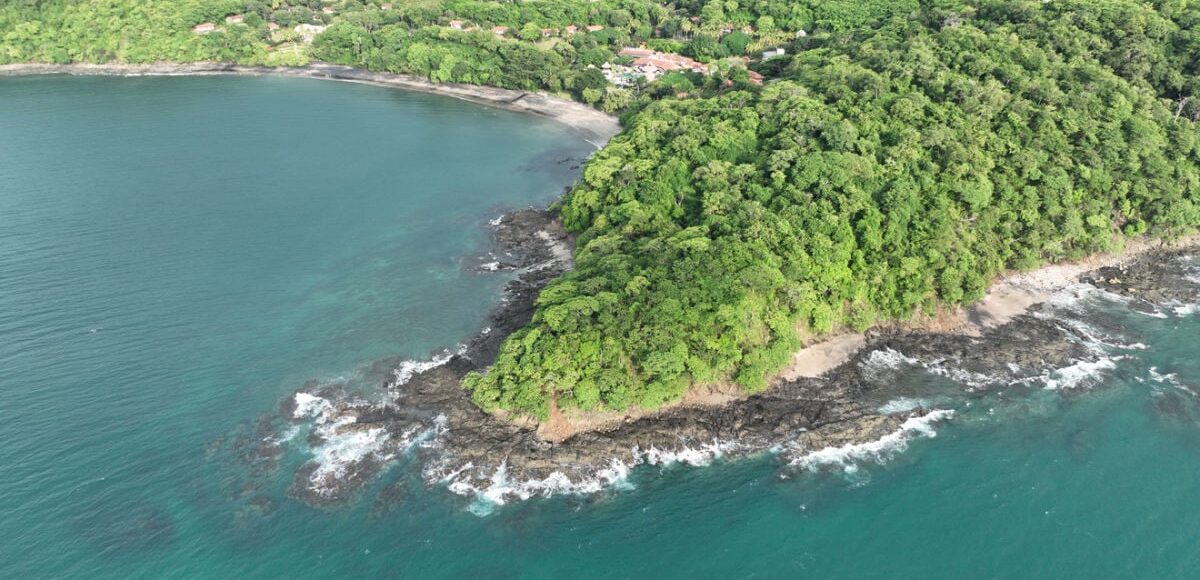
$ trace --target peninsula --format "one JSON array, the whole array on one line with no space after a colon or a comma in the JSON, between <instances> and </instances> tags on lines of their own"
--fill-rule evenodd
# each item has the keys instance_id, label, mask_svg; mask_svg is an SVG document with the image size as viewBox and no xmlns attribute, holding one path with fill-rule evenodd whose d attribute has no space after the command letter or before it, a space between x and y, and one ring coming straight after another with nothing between
<instances>
[{"instance_id":1,"label":"peninsula","mask_svg":"<svg viewBox=\"0 0 1200 580\"><path fill-rule=\"evenodd\" d=\"M915 430L942 416L921 408L891 415L870 410L852 362L863 345L899 339L918 329L926 343L952 348L924 330L961 331L1024 368L1042 368L1020 353L1032 343L1011 340L1020 313L1086 272L1132 259L1127 251L1189 241L1200 225L1200 5L1191 2L980 0L690 2L541 0L508 4L469 0L410 3L355 0L297 3L58 0L0 7L0 74L284 74L375 83L433 92L559 119L603 147L583 166L581 180L548 212L512 214L499 228L523 270L491 331L444 364L391 382L408 411L344 403L317 408L285 403L286 418L354 416L353 428L385 423L392 432L439 429L430 417L442 411L454 425L440 443L454 458L430 462L428 478L469 487L520 460L534 492L562 485L564 465L606 480L601 464L619 449L663 449L682 439L761 451L786 432L800 448L852 444ZM297 475L299 493L316 503L342 498L378 468L366 460L340 482L311 481L312 470ZM1035 325L1038 360L1066 361L1079 354L1062 335ZM468 440L502 441L503 453ZM1004 282L1004 276L1058 266Z\"/></svg>"}]
</instances>

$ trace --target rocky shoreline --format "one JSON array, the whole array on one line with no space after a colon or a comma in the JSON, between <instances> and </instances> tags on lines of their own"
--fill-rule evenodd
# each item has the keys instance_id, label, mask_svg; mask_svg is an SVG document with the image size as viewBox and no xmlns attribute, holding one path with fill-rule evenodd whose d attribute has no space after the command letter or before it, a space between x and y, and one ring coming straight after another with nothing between
<instances>
[{"instance_id":1,"label":"rocky shoreline","mask_svg":"<svg viewBox=\"0 0 1200 580\"><path fill-rule=\"evenodd\" d=\"M467 266L483 275L499 271L514 272L500 305L489 315L487 326L456 351L441 353L426 361L387 359L375 362L365 374L376 379L380 390L365 395L346 384L308 383L280 402L278 413L260 418L246 435L215 442L210 454L227 445L243 462L250 477L260 480L289 467L283 464L285 445L301 432L312 457L293 469L290 495L312 506L340 506L358 495L392 463L411 460L421 484L496 503L538 495L598 491L621 480L636 464L704 464L716 458L774 453L786 467L808 469L857 457L885 455L913 438L931 434L933 425L954 415L896 384L897 369L914 368L943 378L963 395L998 388L1074 388L1088 385L1089 377L1069 370L1101 367L1106 354L1087 333L1060 323L1039 304L1060 288L1080 279L1093 289L1125 297L1132 307L1154 313L1164 308L1191 308L1200 298L1190 250L1152 249L1121 260L1068 266L1007 280L989 292L990 303L947 328L889 328L869 332L801 364L809 370L788 374L763 394L724 398L719 405L678 406L653 413L618 415L598 427L551 440L535 424L483 413L460 386L464 375L490 366L506 336L530 322L538 292L571 267L572 240L550 211L529 209L506 214L494 222L496 247ZM323 64L284 69L212 63L140 65L0 65L0 76L38 74L152 75L265 74L341 80L438 93L486 105L545 116L574 127L599 146L619 131L617 120L582 105L542 94L460 85L438 85L422 79ZM251 482L232 491L254 514L274 508ZM414 481L409 477L380 490L376 503L401 502Z\"/></svg>"},{"instance_id":2,"label":"rocky shoreline","mask_svg":"<svg viewBox=\"0 0 1200 580\"><path fill-rule=\"evenodd\" d=\"M519 274L506 288L504 302L490 315L488 326L458 350L425 363L380 361L396 370L382 384L389 395L388 404L348 396L333 387L303 388L281 404L281 417L296 425L314 423L308 443L317 456L294 473L290 495L314 506L338 505L354 497L389 461L412 456L425 486L444 486L461 495L497 504L538 495L598 491L623 479L635 465L675 463L704 464L714 459L773 453L788 467L808 468L861 455L878 455L932 431L933 423L951 418L953 411L928 405L896 385L894 370L905 366L948 379L963 395L998 388L1087 387L1089 378L1067 378L1073 367L1102 364L1105 353L1085 334L1059 322L1043 306L1009 318L1005 323L961 333L891 329L867 332L862 345L848 360L821 375L782 381L768 391L715 406L677 407L642 416L631 416L606 428L578 433L562 441L545 440L532 422L516 422L481 412L459 384L467 372L485 369L494 359L505 336L529 322L538 291L568 268L572 242L549 211L527 210L507 214L495 223L498 262ZM1178 266L1195 248L1150 250L1117 266L1104 266L1071 279L1093 284L1089 288L1121 294L1151 309L1200 301L1196 283ZM375 441L364 453L331 458L320 451L356 436ZM405 496L409 483L401 482L383 491L380 498ZM907 407L888 403L897 400L917 400ZM305 402L310 396L322 401L318 405Z\"/></svg>"},{"instance_id":3,"label":"rocky shoreline","mask_svg":"<svg viewBox=\"0 0 1200 580\"><path fill-rule=\"evenodd\" d=\"M369 84L443 95L487 106L542 116L559 122L577 131L599 148L620 131L619 121L613 117L583 104L542 93L463 84L437 83L416 76L369 71L341 65L315 63L300 67L247 66L217 62L197 62L193 63L163 63L141 64L110 63L102 64L48 64L36 63L0 65L0 77L56 74L110 76L191 76L214 75L267 75L312 78Z\"/></svg>"}]
</instances>

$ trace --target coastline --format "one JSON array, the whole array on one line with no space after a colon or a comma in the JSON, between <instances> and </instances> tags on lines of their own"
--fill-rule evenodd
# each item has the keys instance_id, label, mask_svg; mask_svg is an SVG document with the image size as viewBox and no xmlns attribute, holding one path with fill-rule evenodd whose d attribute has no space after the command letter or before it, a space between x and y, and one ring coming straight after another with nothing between
<instances>
[{"instance_id":1,"label":"coastline","mask_svg":"<svg viewBox=\"0 0 1200 580\"><path fill-rule=\"evenodd\" d=\"M1011 271L1003 273L990 285L984 297L979 301L932 318L905 322L884 323L863 333L837 333L826 337L794 353L792 363L776 375L775 382L818 377L844 364L866 346L868 336L883 329L910 332L937 333L978 337L987 330L1002 326L1050 299L1053 294L1079 282L1081 277L1091 271L1125 266L1151 251L1200 245L1200 235L1193 235L1171 242L1141 238L1127 240L1124 248L1119 251L1093 255L1081 260L1047 264L1028 271Z\"/></svg>"},{"instance_id":2,"label":"coastline","mask_svg":"<svg viewBox=\"0 0 1200 580\"><path fill-rule=\"evenodd\" d=\"M266 75L341 81L387 87L446 96L491 107L545 117L567 126L583 135L591 143L599 149L622 129L617 118L582 104L544 93L463 84L437 83L415 76L372 71L334 64L314 63L301 67L243 66L235 63L207 62L134 64L117 63L91 64L86 63L62 64L21 63L0 65L0 76L28 76L61 74L83 76L151 76Z\"/></svg>"},{"instance_id":3,"label":"coastline","mask_svg":"<svg viewBox=\"0 0 1200 580\"><path fill-rule=\"evenodd\" d=\"M537 293L569 266L571 240L548 212L505 215L530 222L511 226L530 257L505 268L523 273L506 290L506 298L485 329L459 351L427 361L380 361L395 372L383 385L391 400L380 407L323 385L304 386L281 404L280 415L293 426L310 420L320 427L309 437L309 446L339 446L347 439L365 439L369 444L360 455L348 455L333 467L310 461L296 471L291 494L310 505L336 505L353 496L394 458L412 448L420 459L425 483L503 503L506 498L574 491L594 491L621 478L633 465L679 462L701 465L718 457L776 453L791 465L805 465L814 454L871 448L875 441L902 441L953 415L951 411L923 406L884 411L866 369L877 366L876 355L890 352L905 363L923 366L935 374L1001 377L1009 385L1026 384L1088 355L1052 325L1030 321L1024 314L1092 271L1121 267L1162 246L1155 240L1130 240L1121 252L999 276L979 303L925 319L885 323L866 332L826 335L798 352L766 392L749 396L730 384L698 386L677 404L645 412L636 409L623 413L552 412L553 419L540 425L480 411L459 386L465 373L490 366L505 336L529 322ZM140 65L1 65L0 76L51 74L145 76L208 75L277 75L362 83L445 95L471 102L551 118L603 143L621 130L616 119L576 103L543 94L463 85L438 85L419 78L320 64L297 68L248 67L216 63ZM279 442L268 436L262 454L277 454ZM1022 376L1006 374L1000 363L1022 369ZM1200 238L1193 235L1172 247L1195 244Z\"/></svg>"},{"instance_id":4,"label":"coastline","mask_svg":"<svg viewBox=\"0 0 1200 580\"><path fill-rule=\"evenodd\" d=\"M1050 299L1052 295L1076 283L1087 273L1104 268L1119 268L1154 250L1188 247L1200 244L1200 235L1193 235L1171 243L1142 238L1128 240L1121 251L1094 255L1076 261L1047 264L1028 271L1002 273L990 286L985 296L978 302L927 318L905 321L881 323L864 332L836 332L822 336L794 353L791 363L768 380L773 387L806 379L817 379L849 363L871 343L871 337L882 333L933 334L979 338L988 330L1001 327ZM734 385L694 385L681 401L652 410L631 409L625 412L605 411L601 412L563 411L552 409L550 420L538 425L538 435L548 441L560 443L583 433L618 429L623 423L659 417L676 409L713 409L753 397Z\"/></svg>"},{"instance_id":5,"label":"coastline","mask_svg":"<svg viewBox=\"0 0 1200 580\"><path fill-rule=\"evenodd\" d=\"M1188 238L1161 250L1155 242L1130 243L1122 252L1000 277L983 303L923 323L881 325L861 335L811 346L809 376L778 380L768 390L748 396L731 383L697 388L679 404L654 410L584 416L569 411L555 433L546 425L483 412L460 385L464 375L491 365L504 338L530 321L538 291L570 265L554 257L570 240L549 211L527 210L506 214L496 225L498 252L518 256L505 268L519 273L481 331L455 353L448 352L428 361L381 360L377 368L397 369L382 384L389 397L386 404L349 395L334 385L305 385L281 402L279 413L272 418L281 433L310 423L319 428L307 443L314 448L368 436L372 444L327 466L314 459L294 473L291 496L310 505L329 508L349 502L395 457L411 456L424 487L447 489L474 508L537 496L600 492L622 481L635 466L677 463L704 465L718 459L772 455L787 469L811 470L864 458L884 457L916 438L932 436L936 424L955 417L945 398L928 398L897 383L898 374L915 369L950 380L958 391L942 397L975 397L999 389L1047 389L1073 393L1097 386L1121 348L1056 318L1062 289L1087 282L1077 299L1097 292L1141 302L1154 313L1200 302L1194 257L1200 237ZM970 318L977 308L996 309L982 322ZM405 493L402 481L378 499ZM263 455L280 453L269 445Z\"/></svg>"}]
</instances>

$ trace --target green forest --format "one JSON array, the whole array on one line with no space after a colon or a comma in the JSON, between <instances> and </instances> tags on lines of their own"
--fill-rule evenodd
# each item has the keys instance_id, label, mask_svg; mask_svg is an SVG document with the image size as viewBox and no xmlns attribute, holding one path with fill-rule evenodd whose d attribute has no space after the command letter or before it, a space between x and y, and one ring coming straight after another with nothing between
<instances>
[{"instance_id":1,"label":"green forest","mask_svg":"<svg viewBox=\"0 0 1200 580\"><path fill-rule=\"evenodd\" d=\"M318 60L455 82L549 91L622 115L624 130L585 165L581 181L557 204L566 228L577 235L576 268L542 291L532 323L508 338L494 367L465 381L479 406L545 418L552 403L585 410L651 408L679 399L693 385L732 381L751 393L762 389L806 338L844 328L862 330L882 321L914 319L979 299L999 273L1119 248L1131 236L1171 238L1195 232L1200 220L1200 0L753 0L656 2L636 0L494 2L479 0L309 1L19 0L0 6L0 62L130 62L215 60L284 66ZM611 86L599 67L622 64L621 47L642 45L711 63L712 75L676 72L628 87ZM292 31L298 24L327 27L308 44ZM784 58L758 58L759 50L785 48ZM209 21L220 28L198 35L191 28ZM767 78L762 87L747 81L750 69ZM244 22L224 24L235 13Z\"/></svg>"},{"instance_id":2,"label":"green forest","mask_svg":"<svg viewBox=\"0 0 1200 580\"><path fill-rule=\"evenodd\" d=\"M1200 158L1195 105L1199 4L1193 2L1057 1L923 2L919 8L856 27L831 27L828 34L808 36L795 56L763 90L654 101L627 118L625 130L586 166L582 181L560 204L565 225L579 235L575 269L541 293L534 324L510 337L493 369L467 381L479 405L545 416L550 397L562 407L624 409L632 405L651 408L679 399L692 384L731 380L749 391L761 390L799 345L798 329L819 334L840 327L864 329L882 319L906 319L978 299L998 273L1115 248L1129 235L1178 236L1200 225Z\"/></svg>"}]
</instances>

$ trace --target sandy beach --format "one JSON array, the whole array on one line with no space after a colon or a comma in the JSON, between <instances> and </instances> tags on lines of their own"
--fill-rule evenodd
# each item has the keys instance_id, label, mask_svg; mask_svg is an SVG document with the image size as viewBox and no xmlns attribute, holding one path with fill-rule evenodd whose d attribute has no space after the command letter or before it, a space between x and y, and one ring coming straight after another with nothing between
<instances>
[{"instance_id":1,"label":"sandy beach","mask_svg":"<svg viewBox=\"0 0 1200 580\"><path fill-rule=\"evenodd\" d=\"M435 83L421 77L364 70L346 66L316 63L301 67L281 67L247 66L215 62L125 64L121 63L93 64L16 64L0 65L0 76L18 76L56 74L114 76L261 75L287 76L369 84L442 95L493 107L547 117L578 131L598 149L621 130L619 121L614 117L580 103L543 93L463 84Z\"/></svg>"},{"instance_id":2,"label":"sandy beach","mask_svg":"<svg viewBox=\"0 0 1200 580\"><path fill-rule=\"evenodd\" d=\"M1147 252L1164 246L1160 240L1136 239L1127 241L1123 251L1096 255L1079 261L1051 264L1026 272L1009 272L998 277L982 300L968 307L956 309L934 319L913 321L899 326L909 331L979 336L983 330L1001 326L1048 299L1055 293L1079 282L1081 275L1099 268L1121 266ZM650 412L634 408L624 412L589 412L554 409L549 420L539 425L538 434L547 441L562 441L584 432L613 431L625 423L658 416L672 409L720 407L750 396L733 385L699 385L689 391L680 402ZM868 342L866 333L840 332L820 339L795 353L791 363L779 372L771 382L777 384L822 376L850 361ZM1200 236L1191 236L1165 246L1184 247L1200 243Z\"/></svg>"},{"instance_id":3,"label":"sandy beach","mask_svg":"<svg viewBox=\"0 0 1200 580\"><path fill-rule=\"evenodd\" d=\"M0 76L55 74L135 76L239 75L270 75L310 78L377 85L443 95L480 104L547 117L579 131L598 148L621 131L618 119L579 103L541 93L459 84L437 84L420 77L367 71L344 66L317 63L302 67L278 68L210 62L191 63L121 64L22 64L0 65ZM970 306L940 313L937 317L880 325L912 331L978 336L983 330L1003 325L1061 290L1078 282L1080 275L1101 267L1120 266L1148 251L1165 246L1160 240L1137 239L1126 241L1123 251L1092 256L1080 261L1051 264L1030 271L1004 273L995 280L982 300ZM680 402L650 411L632 408L624 412L551 409L550 419L536 426L542 440L560 442L582 433L614 431L627 423L658 416L679 408L718 408L749 397L734 384L695 385ZM868 342L866 333L839 332L824 336L793 354L792 362L773 377L772 385L825 375L851 360ZM1166 245L1179 247L1200 243L1200 236L1191 236Z\"/></svg>"},{"instance_id":4,"label":"sandy beach","mask_svg":"<svg viewBox=\"0 0 1200 580\"><path fill-rule=\"evenodd\" d=\"M1004 273L995 280L982 300L972 305L952 311L948 316L926 322L918 321L905 327L914 331L937 332L977 336L985 329L1001 326L1035 306L1048 300L1053 294L1078 282L1081 275L1098 268L1120 266L1129 262L1148 251L1164 247L1161 240L1135 239L1126 241L1124 251L1094 255L1082 260L1046 265L1030 271ZM796 352L790 365L779 373L777 380L789 381L807 377L817 377L834 369L848 361L866 344L866 333L840 333L832 336ZM1200 236L1189 236L1167 246L1183 247L1200 243Z\"/></svg>"}]
</instances>

